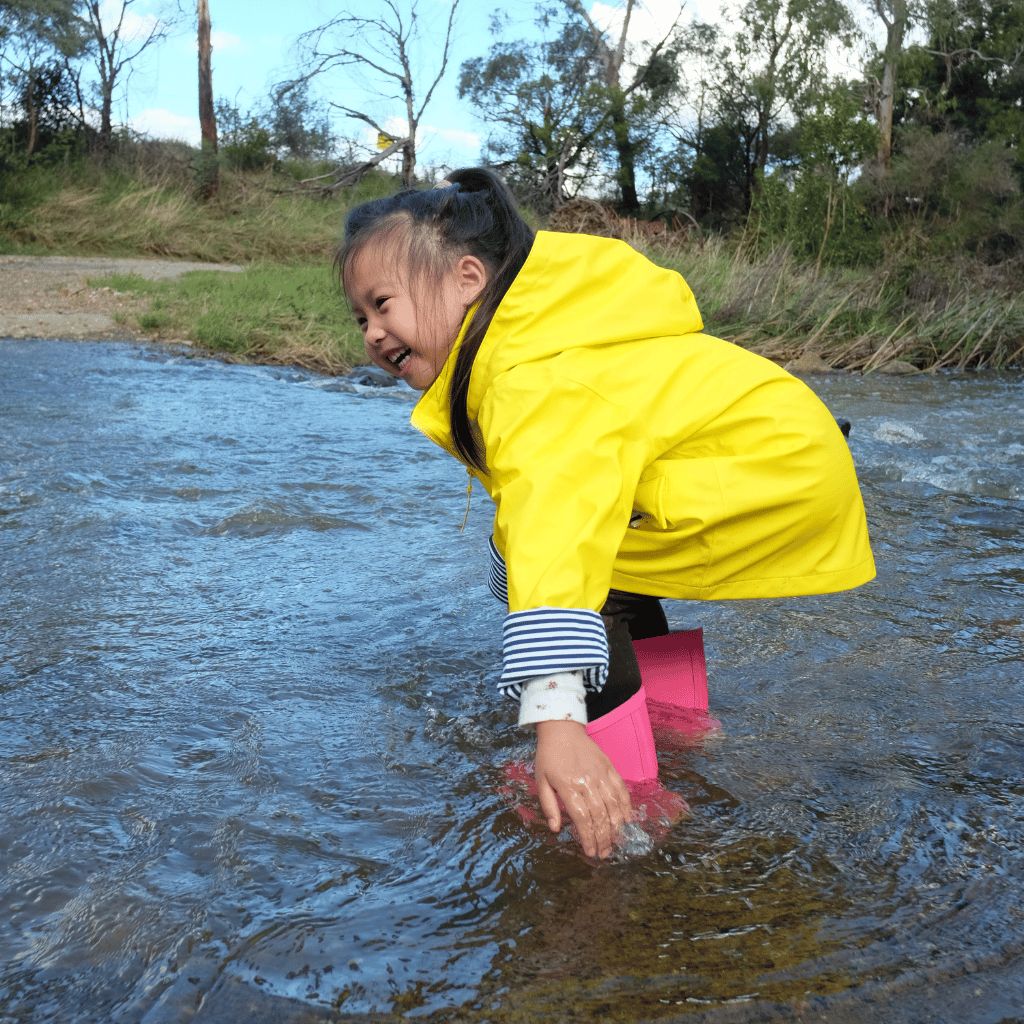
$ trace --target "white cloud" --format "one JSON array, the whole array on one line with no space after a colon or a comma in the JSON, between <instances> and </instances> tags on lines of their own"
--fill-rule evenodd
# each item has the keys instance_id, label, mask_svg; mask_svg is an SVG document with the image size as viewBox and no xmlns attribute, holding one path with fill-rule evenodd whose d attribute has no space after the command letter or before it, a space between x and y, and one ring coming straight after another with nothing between
<instances>
[{"instance_id":1,"label":"white cloud","mask_svg":"<svg viewBox=\"0 0 1024 1024\"><path fill-rule=\"evenodd\" d=\"M139 15L127 8L123 0L103 0L100 6L100 20L107 34L114 30L120 19L121 26L119 35L123 41L142 42L163 27L161 19L154 13Z\"/></svg>"},{"instance_id":2,"label":"white cloud","mask_svg":"<svg viewBox=\"0 0 1024 1024\"><path fill-rule=\"evenodd\" d=\"M475 157L479 154L481 139L478 134L457 129L444 129L433 126L421 126L421 135L425 141L437 139L447 143L454 147L471 150Z\"/></svg>"},{"instance_id":3,"label":"white cloud","mask_svg":"<svg viewBox=\"0 0 1024 1024\"><path fill-rule=\"evenodd\" d=\"M130 125L133 130L154 139L183 141L194 146L200 145L201 133L198 118L186 117L175 114L165 109L150 108L131 118Z\"/></svg>"},{"instance_id":4,"label":"white cloud","mask_svg":"<svg viewBox=\"0 0 1024 1024\"><path fill-rule=\"evenodd\" d=\"M225 53L241 51L244 48L240 37L226 32L211 30L211 45L214 53Z\"/></svg>"}]
</instances>

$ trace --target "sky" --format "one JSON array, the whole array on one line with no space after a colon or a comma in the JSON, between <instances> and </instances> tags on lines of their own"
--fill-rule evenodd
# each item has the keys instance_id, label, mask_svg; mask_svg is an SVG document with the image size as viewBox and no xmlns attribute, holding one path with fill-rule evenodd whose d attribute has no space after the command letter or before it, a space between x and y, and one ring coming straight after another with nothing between
<instances>
[{"instance_id":1,"label":"sky","mask_svg":"<svg viewBox=\"0 0 1024 1024\"><path fill-rule=\"evenodd\" d=\"M209 0L213 42L212 69L214 97L226 99L244 113L264 103L272 85L297 73L294 44L301 33L326 23L344 9L342 0ZM198 145L200 136L197 109L197 54L194 16L135 62L114 116L152 138L176 138ZM423 118L416 143L419 166L452 167L476 164L488 129L469 102L457 99L457 80L462 61L486 54L492 42L488 23L497 3L461 0L448 70ZM319 76L316 87L324 98L368 113L387 130L397 134L405 128L403 105L366 92L366 82L341 69ZM679 0L643 0L630 23L630 41L637 42L661 37L679 11ZM506 0L501 9L514 21L503 38L517 38L531 34L536 7L532 0ZM132 0L128 13L142 31L167 8L168 0ZM421 19L432 31L445 25L451 0L418 0ZM682 19L716 21L722 6L714 0L686 0ZM376 135L370 127L336 113L334 129L372 146ZM597 24L621 25L620 5L583 0ZM439 55L435 37L421 47L422 66L436 69ZM368 13L383 9L383 0L359 0L351 5L355 10ZM122 0L103 0L106 8L120 10Z\"/></svg>"},{"instance_id":2,"label":"sky","mask_svg":"<svg viewBox=\"0 0 1024 1024\"><path fill-rule=\"evenodd\" d=\"M289 77L296 69L294 44L301 33L325 23L342 10L342 2L326 0L209 0L213 44L212 71L214 97L224 98L244 112L263 103L273 83ZM116 111L118 119L152 138L179 138L197 146L200 136L197 109L197 56L194 16L179 30L147 51L133 70ZM476 0L463 0L458 10L454 44L447 72L428 107L418 134L417 156L420 164L452 167L478 163L487 128L468 101L457 98L457 80L462 61L486 54L492 42L488 24L496 5ZM359 80L341 69L319 77L317 87L324 98L369 112L385 129L397 133L405 127L403 106L369 94ZM631 21L630 39L660 38L679 9L678 0L647 0ZM518 38L532 32L535 6L532 0L507 0L501 7L514 21L503 37ZM419 0L421 16L426 24L444 29L450 0ZM337 114L333 120L336 130L372 145L376 135L368 126ZM136 0L128 10L144 29L161 10L160 0ZM616 6L587 0L587 8L599 24L616 23ZM710 0L688 0L683 17L688 21L699 9L705 18L715 17L718 7ZM424 67L436 68L439 51L427 44L420 55ZM384 7L380 0L365 0L352 6L359 11ZM120 0L104 0L109 5L120 9Z\"/></svg>"}]
</instances>

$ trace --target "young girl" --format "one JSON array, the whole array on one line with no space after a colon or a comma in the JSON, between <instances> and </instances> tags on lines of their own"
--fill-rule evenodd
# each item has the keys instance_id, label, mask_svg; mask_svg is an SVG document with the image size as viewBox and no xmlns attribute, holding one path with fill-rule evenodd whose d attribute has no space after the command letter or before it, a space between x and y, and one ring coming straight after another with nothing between
<instances>
[{"instance_id":1,"label":"young girl","mask_svg":"<svg viewBox=\"0 0 1024 1024\"><path fill-rule=\"evenodd\" d=\"M372 362L423 392L411 422L480 479L496 504L490 589L507 604L499 691L520 700L519 724L537 728L535 775L542 809L552 830L561 828L560 796L589 855L607 856L618 828L631 817L629 791L607 755L588 735L587 725L642 701L639 672L631 641L668 632L658 598L707 599L771 597L831 592L858 586L875 576L862 502L846 441L832 416L807 387L771 362L705 333L692 293L679 274L656 266L620 240L530 230L500 177L485 168L459 170L431 191L405 191L351 211L336 265ZM624 716L626 730L651 732L645 712Z\"/></svg>"}]
</instances>

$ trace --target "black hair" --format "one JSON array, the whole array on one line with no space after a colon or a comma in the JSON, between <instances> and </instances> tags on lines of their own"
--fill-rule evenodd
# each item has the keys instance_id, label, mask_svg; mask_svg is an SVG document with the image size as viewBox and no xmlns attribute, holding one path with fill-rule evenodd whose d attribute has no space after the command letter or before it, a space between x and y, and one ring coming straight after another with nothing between
<instances>
[{"instance_id":1,"label":"black hair","mask_svg":"<svg viewBox=\"0 0 1024 1024\"><path fill-rule=\"evenodd\" d=\"M346 220L344 240L334 261L341 282L352 259L371 242L388 243L388 252L397 254L411 275L430 277L437 286L456 260L467 254L477 257L487 268L488 280L478 299L479 306L460 347L451 375L449 415L453 442L459 455L470 465L484 472L487 458L469 418L467 404L472 365L498 306L525 262L534 242L534 232L519 214L513 197L504 181L491 169L479 167L459 170L447 175L447 183L429 190L404 190L392 196L369 201L351 210Z\"/></svg>"}]
</instances>

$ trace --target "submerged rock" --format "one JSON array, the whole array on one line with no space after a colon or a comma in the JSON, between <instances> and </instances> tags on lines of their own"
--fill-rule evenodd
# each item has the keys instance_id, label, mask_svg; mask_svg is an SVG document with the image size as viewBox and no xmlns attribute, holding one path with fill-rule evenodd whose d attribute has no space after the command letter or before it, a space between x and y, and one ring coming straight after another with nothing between
<instances>
[{"instance_id":1,"label":"submerged rock","mask_svg":"<svg viewBox=\"0 0 1024 1024\"><path fill-rule=\"evenodd\" d=\"M355 384L366 386L392 387L399 383L399 379L376 366L365 365L356 367L344 375L344 378Z\"/></svg>"},{"instance_id":2,"label":"submerged rock","mask_svg":"<svg viewBox=\"0 0 1024 1024\"><path fill-rule=\"evenodd\" d=\"M897 359L884 364L877 368L876 372L881 374L896 375L906 375L919 373L919 368L907 361Z\"/></svg>"}]
</instances>

